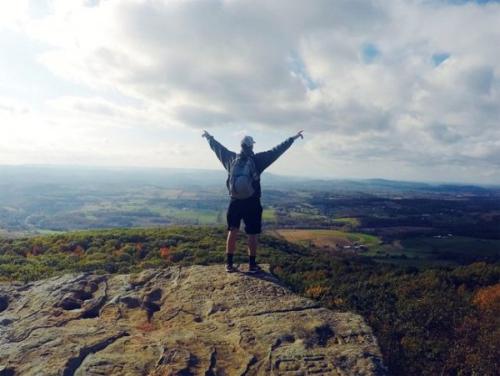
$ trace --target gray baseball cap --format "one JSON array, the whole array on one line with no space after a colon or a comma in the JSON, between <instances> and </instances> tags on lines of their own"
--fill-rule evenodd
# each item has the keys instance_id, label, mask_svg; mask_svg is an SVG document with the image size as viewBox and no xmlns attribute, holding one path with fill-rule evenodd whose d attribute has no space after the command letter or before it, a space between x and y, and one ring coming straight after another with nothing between
<instances>
[{"instance_id":1,"label":"gray baseball cap","mask_svg":"<svg viewBox=\"0 0 500 376\"><path fill-rule=\"evenodd\" d=\"M250 136L244 136L242 140L241 141L241 145L249 146L253 146L255 143L254 139Z\"/></svg>"}]
</instances>

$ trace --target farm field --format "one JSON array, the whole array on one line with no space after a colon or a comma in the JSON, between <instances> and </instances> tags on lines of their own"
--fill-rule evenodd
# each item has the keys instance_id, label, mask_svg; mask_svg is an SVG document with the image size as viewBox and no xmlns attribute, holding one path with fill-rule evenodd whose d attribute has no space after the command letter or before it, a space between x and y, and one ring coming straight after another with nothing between
<instances>
[{"instance_id":1,"label":"farm field","mask_svg":"<svg viewBox=\"0 0 500 376\"><path fill-rule=\"evenodd\" d=\"M336 218L332 221L336 224L347 225L353 227L351 228L355 228L359 226L360 224L360 220L357 218L344 217L342 218Z\"/></svg>"},{"instance_id":2,"label":"farm field","mask_svg":"<svg viewBox=\"0 0 500 376\"><path fill-rule=\"evenodd\" d=\"M367 234L352 232L347 232L339 230L317 229L277 229L273 231L279 236L290 242L302 245L311 245L320 248L342 249L344 247L351 247L355 245L369 247L377 247L381 241L378 237Z\"/></svg>"},{"instance_id":3,"label":"farm field","mask_svg":"<svg viewBox=\"0 0 500 376\"><path fill-rule=\"evenodd\" d=\"M262 215L263 222L264 221L274 223L277 221L276 209L272 208L264 208Z\"/></svg>"},{"instance_id":4,"label":"farm field","mask_svg":"<svg viewBox=\"0 0 500 376\"><path fill-rule=\"evenodd\" d=\"M268 234L302 246L338 251L345 255L352 254L370 258L377 262L390 263L405 266L427 267L432 266L449 266L463 264L476 261L494 262L500 258L500 240L490 239L480 239L468 237L455 236L418 236L390 242L386 242L380 237L369 234L333 229L276 229L268 231Z\"/></svg>"}]
</instances>

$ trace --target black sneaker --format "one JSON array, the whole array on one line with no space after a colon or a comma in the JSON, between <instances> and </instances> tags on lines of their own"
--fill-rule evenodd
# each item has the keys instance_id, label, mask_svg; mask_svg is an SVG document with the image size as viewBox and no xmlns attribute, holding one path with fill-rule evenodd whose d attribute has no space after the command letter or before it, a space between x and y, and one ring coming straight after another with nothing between
<instances>
[{"instance_id":1,"label":"black sneaker","mask_svg":"<svg viewBox=\"0 0 500 376\"><path fill-rule=\"evenodd\" d=\"M226 272L231 273L239 271L236 267L232 265L226 264L225 268Z\"/></svg>"},{"instance_id":2,"label":"black sneaker","mask_svg":"<svg viewBox=\"0 0 500 376\"><path fill-rule=\"evenodd\" d=\"M248 273L254 274L257 273L264 271L260 268L260 266L256 264L254 265L249 265Z\"/></svg>"}]
</instances>

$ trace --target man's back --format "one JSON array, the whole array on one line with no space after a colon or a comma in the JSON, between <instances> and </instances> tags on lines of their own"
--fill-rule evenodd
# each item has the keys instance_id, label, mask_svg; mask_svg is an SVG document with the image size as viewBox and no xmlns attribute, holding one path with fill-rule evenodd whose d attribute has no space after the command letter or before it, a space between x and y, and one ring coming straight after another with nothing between
<instances>
[{"instance_id":1,"label":"man's back","mask_svg":"<svg viewBox=\"0 0 500 376\"><path fill-rule=\"evenodd\" d=\"M207 137L210 146L228 173L230 173L231 166L234 160L239 157L253 158L258 175L262 174L262 172L281 156L292 144L295 138L291 137L286 140L272 149L264 152L254 153L250 150L244 149L238 154L229 150L217 141L213 136ZM258 179L253 182L254 193L252 197L261 197L261 190L260 179ZM226 184L228 187L228 179Z\"/></svg>"}]
</instances>

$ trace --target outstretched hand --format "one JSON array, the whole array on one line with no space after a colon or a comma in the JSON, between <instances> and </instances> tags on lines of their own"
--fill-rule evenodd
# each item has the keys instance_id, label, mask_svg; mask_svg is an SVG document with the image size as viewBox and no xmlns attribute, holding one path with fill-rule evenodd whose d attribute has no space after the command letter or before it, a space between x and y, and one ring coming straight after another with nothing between
<instances>
[{"instance_id":1,"label":"outstretched hand","mask_svg":"<svg viewBox=\"0 0 500 376\"><path fill-rule=\"evenodd\" d=\"M202 138L203 137L204 137L208 139L209 137L213 137L205 130L203 130Z\"/></svg>"},{"instance_id":2,"label":"outstretched hand","mask_svg":"<svg viewBox=\"0 0 500 376\"><path fill-rule=\"evenodd\" d=\"M303 139L304 137L302 133L305 131L301 130L294 136L292 137L295 139L299 138Z\"/></svg>"}]
</instances>

